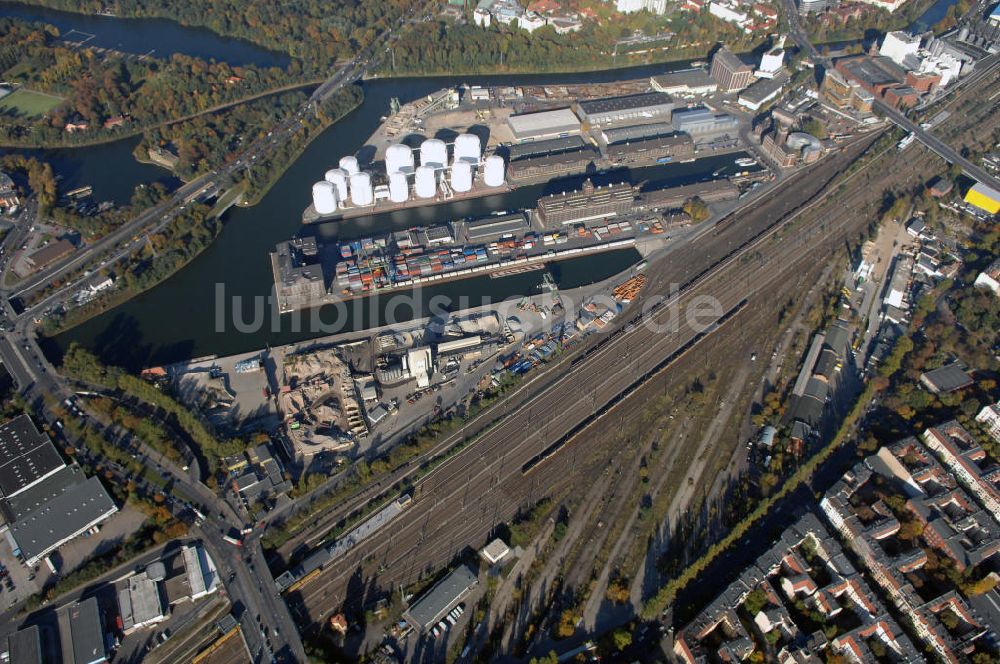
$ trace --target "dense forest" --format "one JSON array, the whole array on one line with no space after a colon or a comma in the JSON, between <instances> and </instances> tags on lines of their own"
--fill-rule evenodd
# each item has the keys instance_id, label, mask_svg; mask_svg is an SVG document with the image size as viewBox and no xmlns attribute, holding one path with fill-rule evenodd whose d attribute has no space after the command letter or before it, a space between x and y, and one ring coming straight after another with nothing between
<instances>
[{"instance_id":1,"label":"dense forest","mask_svg":"<svg viewBox=\"0 0 1000 664\"><path fill-rule=\"evenodd\" d=\"M52 27L0 18L0 65L7 79L33 89L68 98L40 122L11 113L0 117L0 140L34 145L80 140L101 129L107 120L124 116L129 126L155 124L198 112L288 84L296 75L295 71L275 68L233 67L225 63L213 63L176 54L170 60L106 58L89 49L75 50L61 45ZM64 132L66 125L70 121L87 123L88 131L75 134Z\"/></svg>"},{"instance_id":2,"label":"dense forest","mask_svg":"<svg viewBox=\"0 0 1000 664\"><path fill-rule=\"evenodd\" d=\"M380 32L409 8L418 4L417 0L301 0L291 3L280 0L201 0L197 2L175 2L167 0L27 0L32 4L74 12L92 14L109 10L122 17L159 17L174 20L182 24L206 27L222 35L241 38L274 50L285 52L315 68L312 73L322 73L336 60L349 58L372 42Z\"/></svg>"},{"instance_id":3,"label":"dense forest","mask_svg":"<svg viewBox=\"0 0 1000 664\"><path fill-rule=\"evenodd\" d=\"M629 22L611 21L603 25L588 22L579 33L559 35L550 27L541 28L530 34L523 30L495 26L485 29L469 24L454 24L443 20L413 25L394 46L395 67L386 73L476 73L508 71L567 71L594 68L641 64L644 60L612 59L615 41L632 34ZM703 56L719 41L724 41L737 51L749 50L767 35L747 34L733 25L716 19L706 12L700 15L679 14L671 18L667 25L674 34L669 50L655 52L654 59Z\"/></svg>"},{"instance_id":4,"label":"dense forest","mask_svg":"<svg viewBox=\"0 0 1000 664\"><path fill-rule=\"evenodd\" d=\"M164 148L176 153L179 159L174 171L182 178L189 179L221 167L235 159L240 149L258 139L264 138L269 128L282 122L301 109L308 97L305 92L293 92L263 98L222 111L147 131L135 149L137 159L146 159L150 148ZM302 119L302 126L294 135L249 167L247 191L251 199L261 196L272 180L279 176L318 133L358 106L364 97L360 86L349 86L321 103L314 114Z\"/></svg>"},{"instance_id":5,"label":"dense forest","mask_svg":"<svg viewBox=\"0 0 1000 664\"><path fill-rule=\"evenodd\" d=\"M177 175L186 180L221 166L231 159L235 152L265 135L268 127L273 126L295 113L306 102L308 95L303 92L291 92L261 98L220 112L198 116L192 119L156 128L146 132L136 148L136 157L146 160L149 148L165 148L176 153L179 158L175 171Z\"/></svg>"}]
</instances>

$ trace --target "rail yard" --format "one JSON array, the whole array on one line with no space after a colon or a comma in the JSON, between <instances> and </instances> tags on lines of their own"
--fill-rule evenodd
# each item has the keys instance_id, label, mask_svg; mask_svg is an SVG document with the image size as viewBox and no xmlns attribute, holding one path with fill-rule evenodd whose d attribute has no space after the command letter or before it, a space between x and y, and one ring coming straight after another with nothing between
<instances>
[{"instance_id":1,"label":"rail yard","mask_svg":"<svg viewBox=\"0 0 1000 664\"><path fill-rule=\"evenodd\" d=\"M682 307L701 294L717 296L722 310L704 321L707 330L655 333L648 324L627 327L590 351L561 376L531 390L530 403L515 398L510 415L450 458L417 484L412 506L394 522L392 528L372 535L347 556L289 595L290 604L315 623L325 620L345 599L346 584L356 575L367 577L377 566L379 584L412 583L422 572L437 568L470 542L482 540L497 522L510 518L518 509L551 491L575 454L572 441L554 458L540 462L530 475L524 476L524 466L551 446L575 432L659 372L725 315L738 315L741 305L802 261L811 260L810 247L835 247L844 240L852 219L840 220L843 225L817 224L777 243L768 240L793 220L773 221L799 207L800 196L792 200L777 197L754 205L741 224L723 226L718 233L707 233L696 242L701 250L682 265L677 263L650 272L649 279L659 288L667 281L687 284L678 296L646 317L646 322L665 323L674 305ZM848 147L818 169L826 172L824 182L849 164L872 139L868 138ZM720 293L712 289L723 277L738 285ZM813 173L809 186L814 195L822 186ZM758 251L763 256L742 262L742 256L754 256ZM546 413L541 425L536 424L541 413ZM643 373L638 367L652 367Z\"/></svg>"},{"instance_id":2,"label":"rail yard","mask_svg":"<svg viewBox=\"0 0 1000 664\"><path fill-rule=\"evenodd\" d=\"M719 0L697 22L728 20L748 34L731 48L710 35L709 62L634 67L618 82L613 71L529 77L504 73L525 57L520 40L501 46L498 77L389 79L415 52L402 33L432 20L440 7L417 5L300 104L280 111L251 145L232 130L227 166L193 179L118 229L57 239L50 264L34 249L59 216L42 194L60 194L68 171L59 164L52 192L38 188L45 156L5 157L0 200L13 227L1 241L6 289L1 359L17 386L0 385L4 412L26 411L1 427L0 456L19 456L31 418L38 458L63 467L41 478L0 478L9 534L0 556L0 591L8 592L0 660L89 658L98 661L455 663L490 661L915 661L936 651L944 662L1000 656L996 475L1000 454L1000 394L996 348L1000 134L1000 10L983 1L928 28L937 4L908 29L820 53L807 36L852 8L805 12L808 2L755 3L745 17ZM494 33L528 42L574 29L543 1L483 0L473 7L447 2L444 41L476 37L486 58ZM19 509L35 498L62 511L70 475L101 491L100 518L42 552ZM74 308L160 280L170 262L179 277L46 347L40 331L64 315L81 273L108 294L76 292ZM223 124L249 127L229 107L183 126L169 121L141 139L186 173L196 152L215 155L215 142L190 137ZM267 224L244 225L231 197L201 208L225 188L247 194L281 153L292 164ZM225 242L246 227L236 252L217 249L200 261L171 247ZM89 131L80 104L74 117L56 109L46 133ZM644 3L617 1L623 35L654 16L626 16ZM322 100L361 77L350 112ZM247 72L219 65L219 91L242 87ZM287 140L300 128L313 144L300 161ZM42 265L35 276L9 269L17 255ZM183 336L208 314L215 313L211 335ZM189 217L196 225L174 238L159 233ZM162 294L182 290L184 307ZM205 296L214 280L214 313Z\"/></svg>"}]
</instances>

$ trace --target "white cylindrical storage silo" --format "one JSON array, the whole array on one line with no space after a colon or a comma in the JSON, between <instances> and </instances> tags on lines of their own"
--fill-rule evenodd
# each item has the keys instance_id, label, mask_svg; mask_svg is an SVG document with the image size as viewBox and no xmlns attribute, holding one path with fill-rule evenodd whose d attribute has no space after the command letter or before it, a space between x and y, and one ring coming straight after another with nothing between
<instances>
[{"instance_id":1,"label":"white cylindrical storage silo","mask_svg":"<svg viewBox=\"0 0 1000 664\"><path fill-rule=\"evenodd\" d=\"M338 200L343 201L347 200L348 196L348 175L346 171L339 168L328 170L325 175L325 180L331 183L335 186Z\"/></svg>"},{"instance_id":2,"label":"white cylindrical storage silo","mask_svg":"<svg viewBox=\"0 0 1000 664\"><path fill-rule=\"evenodd\" d=\"M414 186L417 197L426 199L434 197L436 192L436 176L434 167L422 165L416 169L415 176L415 184Z\"/></svg>"},{"instance_id":3,"label":"white cylindrical storage silo","mask_svg":"<svg viewBox=\"0 0 1000 664\"><path fill-rule=\"evenodd\" d=\"M389 197L392 202L399 203L404 202L408 199L409 193L409 187L406 175L402 172L397 171L389 174Z\"/></svg>"},{"instance_id":4,"label":"white cylindrical storage silo","mask_svg":"<svg viewBox=\"0 0 1000 664\"><path fill-rule=\"evenodd\" d=\"M467 192L471 190L472 186L472 164L467 161L458 161L452 166L451 177L451 185L453 190L457 192Z\"/></svg>"},{"instance_id":5,"label":"white cylindrical storage silo","mask_svg":"<svg viewBox=\"0 0 1000 664\"><path fill-rule=\"evenodd\" d=\"M440 170L448 164L447 155L447 146L443 141L436 139L428 139L423 142L420 147L420 157L421 165L430 166Z\"/></svg>"},{"instance_id":6,"label":"white cylindrical storage silo","mask_svg":"<svg viewBox=\"0 0 1000 664\"><path fill-rule=\"evenodd\" d=\"M331 183L324 180L314 184L312 188L313 207L318 214L331 214L337 210L337 199L335 186Z\"/></svg>"},{"instance_id":7,"label":"white cylindrical storage silo","mask_svg":"<svg viewBox=\"0 0 1000 664\"><path fill-rule=\"evenodd\" d=\"M412 172L414 161L412 151L408 146L401 144L392 144L386 150L385 157L386 171L388 175L397 172Z\"/></svg>"},{"instance_id":8,"label":"white cylindrical storage silo","mask_svg":"<svg viewBox=\"0 0 1000 664\"><path fill-rule=\"evenodd\" d=\"M498 187L503 185L505 180L505 166L503 158L498 155L492 155L485 160L483 171L484 183L489 187Z\"/></svg>"},{"instance_id":9,"label":"white cylindrical storage silo","mask_svg":"<svg viewBox=\"0 0 1000 664\"><path fill-rule=\"evenodd\" d=\"M374 200L374 194L372 186L370 173L357 173L350 176L350 190L352 203L357 206L365 206L373 204Z\"/></svg>"},{"instance_id":10,"label":"white cylindrical storage silo","mask_svg":"<svg viewBox=\"0 0 1000 664\"><path fill-rule=\"evenodd\" d=\"M339 168L347 172L348 175L353 175L360 172L358 161L356 157L352 156L344 156L339 161Z\"/></svg>"},{"instance_id":11,"label":"white cylindrical storage silo","mask_svg":"<svg viewBox=\"0 0 1000 664\"><path fill-rule=\"evenodd\" d=\"M465 161L475 164L479 163L481 156L480 138L473 134L465 133L457 136L454 143L454 162Z\"/></svg>"}]
</instances>

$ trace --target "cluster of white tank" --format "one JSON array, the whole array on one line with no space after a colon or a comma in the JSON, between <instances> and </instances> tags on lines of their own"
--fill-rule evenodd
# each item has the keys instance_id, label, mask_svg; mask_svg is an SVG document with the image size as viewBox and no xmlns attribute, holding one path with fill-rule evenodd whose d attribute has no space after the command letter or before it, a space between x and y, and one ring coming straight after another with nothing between
<instances>
[{"instance_id":1,"label":"cluster of white tank","mask_svg":"<svg viewBox=\"0 0 1000 664\"><path fill-rule=\"evenodd\" d=\"M458 135L454 142L450 169L448 157L448 145L440 139L428 139L422 142L416 151L403 144L393 144L386 149L385 162L390 202L403 203L410 197L409 177L413 175L413 189L417 198L428 199L436 195L440 172L450 170L450 184L452 190L461 193L471 191L476 169L481 171L484 184L488 187L501 187L505 180L505 165L502 157L495 155L482 159L482 145L478 136L466 133ZM368 206L374 204L374 193L371 175L361 171L356 157L346 156L339 160L338 167L327 171L324 180L313 185L313 205L317 213L322 215L331 214L348 201L355 206ZM419 153L419 167L415 162L415 152Z\"/></svg>"}]
</instances>

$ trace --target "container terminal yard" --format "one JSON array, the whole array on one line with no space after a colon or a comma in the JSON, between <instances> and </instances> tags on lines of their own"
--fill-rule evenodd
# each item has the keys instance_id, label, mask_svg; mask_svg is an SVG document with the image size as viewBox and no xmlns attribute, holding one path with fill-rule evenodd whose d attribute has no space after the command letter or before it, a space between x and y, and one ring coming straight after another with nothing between
<instances>
[{"instance_id":1,"label":"container terminal yard","mask_svg":"<svg viewBox=\"0 0 1000 664\"><path fill-rule=\"evenodd\" d=\"M440 225L412 228L380 236L324 245L311 236L281 242L271 254L277 300L282 313L358 297L412 288L420 285L484 275L500 276L542 267L547 262L635 246L645 255L663 246L669 237L668 229L691 222L685 213L662 215L663 210L676 210L695 197L708 204L734 200L741 195L740 186L724 178L668 188L645 190L626 181L596 186L589 178L577 189L542 196L535 210L507 212ZM770 177L769 173L755 164L742 173L741 184Z\"/></svg>"},{"instance_id":2,"label":"container terminal yard","mask_svg":"<svg viewBox=\"0 0 1000 664\"><path fill-rule=\"evenodd\" d=\"M356 154L342 156L312 187L312 202L302 215L304 224L348 225L353 219L507 193L523 186L545 184L545 192L534 209L496 209L472 218L442 219L423 225L348 241L323 239L327 231L278 243L270 257L279 311L287 313L369 295L416 287L423 284L489 275L500 276L539 269L547 262L633 246L646 256L669 241L671 228L691 221L681 210L688 203L714 204L739 198L758 183L780 175L761 154L747 154L757 146L748 139L750 118L701 89L690 91L671 85L666 93L662 80L655 78L604 85L567 86L539 89L513 87L445 89L405 106L393 102L390 115ZM642 169L732 154L733 164L712 174L714 179L670 188L642 181ZM683 80L700 80L708 75L696 67Z\"/></svg>"}]
</instances>

